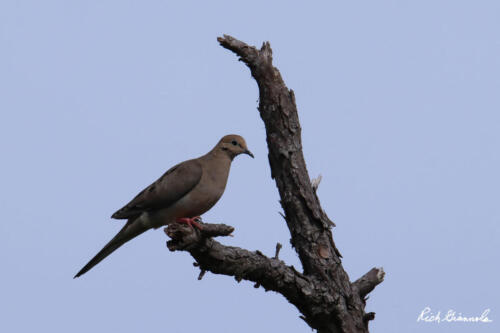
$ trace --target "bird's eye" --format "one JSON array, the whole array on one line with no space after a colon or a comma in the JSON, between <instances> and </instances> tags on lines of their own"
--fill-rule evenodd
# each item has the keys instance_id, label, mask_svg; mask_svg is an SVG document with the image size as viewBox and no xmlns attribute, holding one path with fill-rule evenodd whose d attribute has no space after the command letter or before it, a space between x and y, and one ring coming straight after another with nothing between
<instances>
[{"instance_id":1,"label":"bird's eye","mask_svg":"<svg viewBox=\"0 0 500 333\"><path fill-rule=\"evenodd\" d=\"M238 144L236 140L233 140L231 143L232 145L237 146Z\"/></svg>"}]
</instances>

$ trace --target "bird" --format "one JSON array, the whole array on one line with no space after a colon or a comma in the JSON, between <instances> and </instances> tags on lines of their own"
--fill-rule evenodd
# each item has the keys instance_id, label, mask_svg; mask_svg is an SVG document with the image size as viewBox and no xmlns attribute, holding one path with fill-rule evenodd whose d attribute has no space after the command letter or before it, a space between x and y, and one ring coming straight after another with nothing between
<instances>
[{"instance_id":1,"label":"bird","mask_svg":"<svg viewBox=\"0 0 500 333\"><path fill-rule=\"evenodd\" d=\"M203 228L197 221L201 220L199 216L211 209L221 197L225 189L232 161L237 155L246 154L254 159L254 155L248 149L244 138L235 134L223 136L211 151L203 156L185 161L174 166L167 171L158 179L138 194L127 204L112 215L112 219L123 219L128 220L124 226L73 278L79 277L87 272L128 241L151 229L156 229L174 222L187 224L192 227Z\"/></svg>"}]
</instances>

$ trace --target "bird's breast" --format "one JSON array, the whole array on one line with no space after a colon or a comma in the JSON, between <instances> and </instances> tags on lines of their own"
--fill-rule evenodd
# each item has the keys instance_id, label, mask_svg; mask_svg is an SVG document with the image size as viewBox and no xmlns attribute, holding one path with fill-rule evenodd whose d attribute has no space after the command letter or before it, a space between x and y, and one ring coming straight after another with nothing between
<instances>
[{"instance_id":1,"label":"bird's breast","mask_svg":"<svg viewBox=\"0 0 500 333\"><path fill-rule=\"evenodd\" d=\"M224 192L229 174L230 160L226 163L218 163L216 167L212 166L208 163L204 169L200 180L195 187L175 203L168 207L154 212L152 217L153 223L157 227L171 223L177 218L201 216L216 204Z\"/></svg>"},{"instance_id":2,"label":"bird's breast","mask_svg":"<svg viewBox=\"0 0 500 333\"><path fill-rule=\"evenodd\" d=\"M196 216L201 215L213 207L221 197L226 187L228 175L228 171L223 170L211 169L213 172L208 172L204 170L202 178L197 186L186 196L188 204L192 206L192 216Z\"/></svg>"}]
</instances>

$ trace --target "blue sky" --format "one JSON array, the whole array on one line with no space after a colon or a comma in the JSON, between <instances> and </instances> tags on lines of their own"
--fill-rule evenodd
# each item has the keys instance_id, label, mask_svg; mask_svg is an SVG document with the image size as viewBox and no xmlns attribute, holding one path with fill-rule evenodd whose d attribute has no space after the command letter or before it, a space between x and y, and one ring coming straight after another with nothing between
<instances>
[{"instance_id":1,"label":"blue sky","mask_svg":"<svg viewBox=\"0 0 500 333\"><path fill-rule=\"evenodd\" d=\"M499 332L499 275L500 165L500 4L495 1L420 1L298 2L286 1L241 3L232 2L100 1L2 1L0 5L0 150L2 154L0 205L4 213L0 227L0 294L1 332L104 332L196 332L202 329L212 332L310 332L295 309L280 296L227 277L207 273L201 282L188 254L169 252L165 246L166 237L161 230L145 234L124 246L79 280L71 277L119 230L121 223L108 217L171 166L183 160L204 154L226 133L243 134L256 159L241 157L234 161L225 195L203 219L235 226L234 236L222 242L273 255L276 242L285 244L280 258L300 268L298 258L289 245L289 234L279 213L278 193L270 177L264 128L257 111L258 90L246 67L216 42L216 37L227 33L256 46L269 39L273 48L275 64L296 96L303 133L304 153L311 177L324 175L318 194L326 212L338 226L332 231L347 271L353 281L374 266L384 266L387 278L371 295L366 309L377 313L371 332ZM426 305L442 313L452 309L471 317L491 308L489 324L423 323L415 321Z\"/></svg>"}]
</instances>

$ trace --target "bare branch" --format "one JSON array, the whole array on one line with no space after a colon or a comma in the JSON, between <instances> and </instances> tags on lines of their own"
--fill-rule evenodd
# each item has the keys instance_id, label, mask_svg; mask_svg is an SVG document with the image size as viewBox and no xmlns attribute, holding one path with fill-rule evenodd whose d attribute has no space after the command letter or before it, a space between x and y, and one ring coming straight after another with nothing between
<instances>
[{"instance_id":1,"label":"bare branch","mask_svg":"<svg viewBox=\"0 0 500 333\"><path fill-rule=\"evenodd\" d=\"M363 318L365 322L367 322L375 319L375 313L373 312L368 312L370 313L366 313Z\"/></svg>"},{"instance_id":2,"label":"bare branch","mask_svg":"<svg viewBox=\"0 0 500 333\"><path fill-rule=\"evenodd\" d=\"M202 279L206 272L206 270L202 269L200 271L199 277L198 275L198 280L202 280Z\"/></svg>"},{"instance_id":3,"label":"bare branch","mask_svg":"<svg viewBox=\"0 0 500 333\"><path fill-rule=\"evenodd\" d=\"M209 237L217 235L223 236L231 233L234 229L228 225L203 223L200 231L184 224L173 223L164 229L165 233L171 238L166 244L171 251L188 251L194 258L201 271L199 279L203 276L205 271L209 271L215 274L234 276L237 281L246 280L255 282L257 287L262 286L267 290L277 291L286 297L292 304L299 304L309 297L313 292L314 287L307 278L293 268L287 265L281 260L267 257L260 251L253 252L236 247L225 246Z\"/></svg>"},{"instance_id":4,"label":"bare branch","mask_svg":"<svg viewBox=\"0 0 500 333\"><path fill-rule=\"evenodd\" d=\"M282 244L278 242L276 245L276 249L274 259L278 259L279 257L279 253L282 247Z\"/></svg>"},{"instance_id":5,"label":"bare branch","mask_svg":"<svg viewBox=\"0 0 500 333\"><path fill-rule=\"evenodd\" d=\"M280 72L272 64L272 51L269 43L265 42L259 50L240 41L230 36L225 35L218 38L219 43L224 47L236 53L249 68L259 87L259 111L266 127L267 140L269 151L269 159L272 175L280 192L281 204L285 212L287 223L292 235L292 244L299 255L306 274L322 271L340 263L338 252L334 245L329 229L332 223L320 206L310 181L302 152L301 130L293 91L288 89L282 79ZM329 254L326 261L318 255L317 248L318 244L328 248Z\"/></svg>"},{"instance_id":6,"label":"bare branch","mask_svg":"<svg viewBox=\"0 0 500 333\"><path fill-rule=\"evenodd\" d=\"M353 287L357 290L361 298L363 298L375 288L379 284L384 280L385 273L382 267L380 268L373 268L368 272L360 278L353 283Z\"/></svg>"},{"instance_id":7,"label":"bare branch","mask_svg":"<svg viewBox=\"0 0 500 333\"><path fill-rule=\"evenodd\" d=\"M311 180L311 184L314 192L316 193L320 183L322 179L322 175L320 174L319 173L318 177Z\"/></svg>"},{"instance_id":8,"label":"bare branch","mask_svg":"<svg viewBox=\"0 0 500 333\"><path fill-rule=\"evenodd\" d=\"M336 301L330 310L323 309L317 313L304 313L312 327L326 331L336 330L347 332L358 326L363 326L364 304L359 298L350 296L352 292L348 276L342 267L339 252L335 246L330 228L333 224L321 207L317 196L313 189L303 156L301 132L294 92L287 88L278 69L272 65L272 52L269 42L264 42L260 51L230 36L225 35L217 40L221 45L237 54L249 68L259 87L259 107L260 115L265 125L271 171L271 176L275 181L279 191L285 218L291 234L291 242L298 254L305 274L319 280ZM325 321L322 314L326 310L329 314L329 320Z\"/></svg>"}]
</instances>

